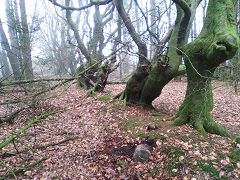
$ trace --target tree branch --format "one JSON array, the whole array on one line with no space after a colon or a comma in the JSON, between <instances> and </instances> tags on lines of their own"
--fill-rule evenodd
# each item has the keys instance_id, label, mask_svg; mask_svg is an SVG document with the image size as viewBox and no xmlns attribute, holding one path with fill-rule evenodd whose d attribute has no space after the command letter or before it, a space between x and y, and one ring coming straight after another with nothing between
<instances>
[{"instance_id":1,"label":"tree branch","mask_svg":"<svg viewBox=\"0 0 240 180\"><path fill-rule=\"evenodd\" d=\"M155 34L151 31L149 26L148 23L148 19L145 15L145 14L138 3L137 0L133 0L135 1L135 3L142 14L144 18L146 23L147 31L149 32L150 36L154 37L154 38L158 43L159 45L161 42L157 36L155 35L157 34Z\"/></svg>"},{"instance_id":2,"label":"tree branch","mask_svg":"<svg viewBox=\"0 0 240 180\"><path fill-rule=\"evenodd\" d=\"M181 21L179 29L178 36L177 47L180 47L184 45L184 41L186 37L188 24L189 24L191 16L191 9L185 0L173 0L173 2L181 7L184 12L184 16Z\"/></svg>"},{"instance_id":3,"label":"tree branch","mask_svg":"<svg viewBox=\"0 0 240 180\"><path fill-rule=\"evenodd\" d=\"M49 2L50 2L54 5L66 10L79 11L89 8L92 6L97 5L105 5L113 1L111 0L97 1L91 0L89 4L85 5L86 6L75 8L77 7L71 7L68 5L64 6L64 5L58 3L57 0L49 0Z\"/></svg>"},{"instance_id":4,"label":"tree branch","mask_svg":"<svg viewBox=\"0 0 240 180\"><path fill-rule=\"evenodd\" d=\"M78 47L81 51L82 53L88 61L90 64L92 61L92 60L91 56L89 52L85 46L83 42L80 37L78 30L75 24L72 19L71 14L71 12L68 8L66 11L66 15L67 21L72 30L73 30L74 34L75 37L77 41ZM65 0L65 4L68 5L69 5L70 1L71 0Z\"/></svg>"},{"instance_id":5,"label":"tree branch","mask_svg":"<svg viewBox=\"0 0 240 180\"><path fill-rule=\"evenodd\" d=\"M145 43L143 43L139 35L136 31L130 19L130 18L126 12L123 6L123 0L115 0L116 7L118 11L118 12L122 19L131 36L133 40L136 44L138 47L139 55L139 64L149 64L149 62L146 57L147 57L147 47Z\"/></svg>"}]
</instances>

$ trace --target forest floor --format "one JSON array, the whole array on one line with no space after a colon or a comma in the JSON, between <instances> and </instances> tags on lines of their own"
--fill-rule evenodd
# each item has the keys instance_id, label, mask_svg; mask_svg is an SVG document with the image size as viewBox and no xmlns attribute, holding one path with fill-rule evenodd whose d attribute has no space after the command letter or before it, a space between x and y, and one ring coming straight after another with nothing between
<instances>
[{"instance_id":1,"label":"forest floor","mask_svg":"<svg viewBox=\"0 0 240 180\"><path fill-rule=\"evenodd\" d=\"M51 92L48 96L57 96L40 103L38 107L24 110L16 117L13 124L3 123L0 129L0 142L22 129L30 120L39 115L44 111L59 111L55 114L51 115L30 127L0 151L0 179L92 179L159 179L163 180L172 179L176 180L223 179L240 179L240 146L235 139L226 138L211 134L206 137L201 136L196 130L187 125L176 127L171 127L172 119L184 97L186 88L186 82L170 82L163 90L162 95L153 102L156 111L134 106L122 110L122 102L112 98L124 89L125 85L107 85L105 92L98 93L94 96L86 98L86 90L76 89L75 85L61 87ZM235 136L240 136L240 97L235 94L233 88L221 82L214 82L214 109L212 113L215 120L226 128ZM143 162L133 161L133 153L136 146L142 143L149 143L150 139L154 139L150 160ZM34 166L30 165L43 157L47 158ZM146 130L149 124L158 128L151 131Z\"/></svg>"}]
</instances>

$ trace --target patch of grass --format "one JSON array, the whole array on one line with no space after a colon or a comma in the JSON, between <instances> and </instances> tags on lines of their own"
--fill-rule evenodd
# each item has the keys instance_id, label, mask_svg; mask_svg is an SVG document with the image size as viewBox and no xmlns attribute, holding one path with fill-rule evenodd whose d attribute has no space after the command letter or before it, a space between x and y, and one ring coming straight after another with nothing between
<instances>
[{"instance_id":1,"label":"patch of grass","mask_svg":"<svg viewBox=\"0 0 240 180\"><path fill-rule=\"evenodd\" d=\"M226 180L231 178L223 175L220 179L219 175L220 171L224 171L225 173L225 175L233 171L234 171L235 168L233 164L230 164L232 163L226 165L222 168L221 169L217 169L217 167L214 167L214 164L219 163L222 158L211 161L213 160L206 160L208 161L202 160L196 160L197 162L197 168L199 168L198 171L202 171L208 173L210 177L210 179L222 180ZM223 154L218 155L224 158L222 159L224 159L227 157ZM235 176L231 176L232 178L236 178Z\"/></svg>"},{"instance_id":2,"label":"patch of grass","mask_svg":"<svg viewBox=\"0 0 240 180\"><path fill-rule=\"evenodd\" d=\"M116 111L121 109L122 105L117 101L115 100L114 99L112 104L111 102L111 108L110 106L111 112L112 113L116 112Z\"/></svg>"},{"instance_id":3,"label":"patch of grass","mask_svg":"<svg viewBox=\"0 0 240 180\"><path fill-rule=\"evenodd\" d=\"M213 167L213 161L206 161L208 162L201 160L197 160L197 165L200 169L201 170L208 173L210 177L214 177L218 176L219 172L216 168Z\"/></svg>"},{"instance_id":4,"label":"patch of grass","mask_svg":"<svg viewBox=\"0 0 240 180\"><path fill-rule=\"evenodd\" d=\"M149 168L148 170L147 177L149 177L150 179L150 177L154 178L154 176L156 176L158 174L160 167L156 167L152 168Z\"/></svg>"},{"instance_id":5,"label":"patch of grass","mask_svg":"<svg viewBox=\"0 0 240 180\"><path fill-rule=\"evenodd\" d=\"M136 137L145 138L147 137L147 134L146 134L144 129L143 128L147 121L147 119L146 118L138 117L131 117L133 118L123 120L120 124L120 128L128 133L132 138L138 138Z\"/></svg>"},{"instance_id":6,"label":"patch of grass","mask_svg":"<svg viewBox=\"0 0 240 180\"><path fill-rule=\"evenodd\" d=\"M126 168L127 165L126 164L124 161L117 161L117 165L121 168Z\"/></svg>"},{"instance_id":7,"label":"patch of grass","mask_svg":"<svg viewBox=\"0 0 240 180\"><path fill-rule=\"evenodd\" d=\"M178 161L178 158L183 155L184 155L184 152L180 149L176 148L178 149L176 149L168 154L168 156L170 159L174 159Z\"/></svg>"},{"instance_id":8,"label":"patch of grass","mask_svg":"<svg viewBox=\"0 0 240 180\"><path fill-rule=\"evenodd\" d=\"M167 137L160 135L162 136L158 136L159 139L163 141L167 139Z\"/></svg>"},{"instance_id":9,"label":"patch of grass","mask_svg":"<svg viewBox=\"0 0 240 180\"><path fill-rule=\"evenodd\" d=\"M106 101L110 100L110 96L101 96L97 98L99 99L97 100L102 101Z\"/></svg>"},{"instance_id":10,"label":"patch of grass","mask_svg":"<svg viewBox=\"0 0 240 180\"><path fill-rule=\"evenodd\" d=\"M179 158L180 156L184 156L185 153L180 149L178 148L176 149L175 149L171 151L168 153L167 166L166 166L169 172L170 176L172 176L172 177L177 175L178 172L174 172L171 170L176 169L180 169L184 166L184 162L181 161L180 163Z\"/></svg>"},{"instance_id":11,"label":"patch of grass","mask_svg":"<svg viewBox=\"0 0 240 180\"><path fill-rule=\"evenodd\" d=\"M159 135L161 133L157 130L153 131L150 131L148 134L148 138L154 140L158 140L158 139L163 141L167 139L165 136Z\"/></svg>"},{"instance_id":12,"label":"patch of grass","mask_svg":"<svg viewBox=\"0 0 240 180\"><path fill-rule=\"evenodd\" d=\"M202 166L201 169L205 172L207 172L210 176L211 177L218 176L218 172L219 173L217 169L212 166L214 165L210 162L211 163Z\"/></svg>"},{"instance_id":13,"label":"patch of grass","mask_svg":"<svg viewBox=\"0 0 240 180\"><path fill-rule=\"evenodd\" d=\"M126 120L125 124L124 125L125 129L128 130L133 128L137 126L139 121L140 121L138 117L135 118Z\"/></svg>"},{"instance_id":14,"label":"patch of grass","mask_svg":"<svg viewBox=\"0 0 240 180\"><path fill-rule=\"evenodd\" d=\"M159 140L164 140L167 138L159 134L162 134L162 120L161 118L147 117L143 117L133 116L129 118L122 120L119 124L120 129L127 132L132 138L136 138L138 137L143 138L147 138L152 140L156 140L161 139ZM158 127L154 130L152 130L146 131L148 126L152 126L151 125L155 127L155 126Z\"/></svg>"},{"instance_id":15,"label":"patch of grass","mask_svg":"<svg viewBox=\"0 0 240 180\"><path fill-rule=\"evenodd\" d=\"M236 143L240 143L240 136L237 136L236 139Z\"/></svg>"},{"instance_id":16,"label":"patch of grass","mask_svg":"<svg viewBox=\"0 0 240 180\"><path fill-rule=\"evenodd\" d=\"M169 146L163 144L161 148L161 151L166 154L169 154L173 149L173 147Z\"/></svg>"},{"instance_id":17,"label":"patch of grass","mask_svg":"<svg viewBox=\"0 0 240 180\"><path fill-rule=\"evenodd\" d=\"M229 156L232 160L232 163L235 164L239 162L240 160L240 149L236 149L238 148L234 149L233 150Z\"/></svg>"},{"instance_id":18,"label":"patch of grass","mask_svg":"<svg viewBox=\"0 0 240 180\"><path fill-rule=\"evenodd\" d=\"M224 169L226 172L227 175L228 173L233 171L234 169L234 167L232 165L228 164L224 166Z\"/></svg>"},{"instance_id":19,"label":"patch of grass","mask_svg":"<svg viewBox=\"0 0 240 180\"><path fill-rule=\"evenodd\" d=\"M216 160L220 162L220 159L225 159L226 157L226 155L221 153L219 155L219 158L221 158Z\"/></svg>"},{"instance_id":20,"label":"patch of grass","mask_svg":"<svg viewBox=\"0 0 240 180\"><path fill-rule=\"evenodd\" d=\"M141 179L141 173L140 172L136 172L136 177L139 179Z\"/></svg>"},{"instance_id":21,"label":"patch of grass","mask_svg":"<svg viewBox=\"0 0 240 180\"><path fill-rule=\"evenodd\" d=\"M123 120L121 124L120 125L123 130L129 130L134 131L134 128L139 128L137 127L142 128L147 122L148 124L148 120L147 118L139 117L135 117L137 116L127 119Z\"/></svg>"},{"instance_id":22,"label":"patch of grass","mask_svg":"<svg viewBox=\"0 0 240 180\"><path fill-rule=\"evenodd\" d=\"M107 109L108 111L107 107L105 107L101 110L106 113L107 113Z\"/></svg>"}]
</instances>

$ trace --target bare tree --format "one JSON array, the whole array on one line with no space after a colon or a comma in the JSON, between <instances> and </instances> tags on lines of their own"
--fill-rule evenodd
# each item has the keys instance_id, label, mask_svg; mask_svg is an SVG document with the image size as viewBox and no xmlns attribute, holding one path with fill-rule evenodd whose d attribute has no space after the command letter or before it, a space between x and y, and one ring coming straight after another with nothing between
<instances>
[{"instance_id":1,"label":"bare tree","mask_svg":"<svg viewBox=\"0 0 240 180\"><path fill-rule=\"evenodd\" d=\"M3 28L1 20L0 21L0 29L1 41L2 45L4 48L4 49L7 53L8 58L10 62L13 72L14 78L16 80L20 80L22 76L21 75L20 68L20 64L18 59L17 58L16 53L15 55L11 48L6 35Z\"/></svg>"},{"instance_id":2,"label":"bare tree","mask_svg":"<svg viewBox=\"0 0 240 180\"><path fill-rule=\"evenodd\" d=\"M26 9L25 0L20 0L20 5L21 23L21 28L22 32L20 36L21 47L23 63L23 72L25 79L32 79L33 77L33 72L31 54L31 47L30 34L27 19Z\"/></svg>"}]
</instances>

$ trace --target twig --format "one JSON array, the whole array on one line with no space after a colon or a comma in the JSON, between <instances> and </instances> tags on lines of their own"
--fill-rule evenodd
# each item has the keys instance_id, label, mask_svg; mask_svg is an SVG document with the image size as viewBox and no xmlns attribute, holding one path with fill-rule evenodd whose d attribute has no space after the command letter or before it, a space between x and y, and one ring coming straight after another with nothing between
<instances>
[{"instance_id":1,"label":"twig","mask_svg":"<svg viewBox=\"0 0 240 180\"><path fill-rule=\"evenodd\" d=\"M58 3L57 2L56 0L49 0L52 4L66 10L79 11L89 8L94 5L105 5L113 1L111 0L110 0L96 1L96 2L91 0L90 3L84 6L76 8L76 7L65 6Z\"/></svg>"}]
</instances>

